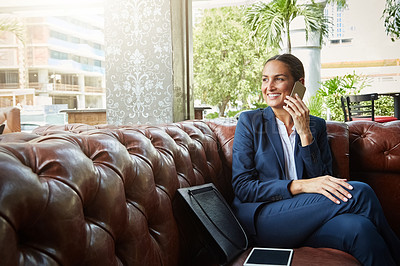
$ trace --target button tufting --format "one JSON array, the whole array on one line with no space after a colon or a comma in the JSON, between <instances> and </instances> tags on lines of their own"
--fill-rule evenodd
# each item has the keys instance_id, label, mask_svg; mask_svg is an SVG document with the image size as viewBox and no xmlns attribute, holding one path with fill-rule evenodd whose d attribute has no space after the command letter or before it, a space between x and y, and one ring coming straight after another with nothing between
<instances>
[{"instance_id":1,"label":"button tufting","mask_svg":"<svg viewBox=\"0 0 400 266\"><path fill-rule=\"evenodd\" d=\"M385 156L389 155L389 151L384 151L384 155L387 155Z\"/></svg>"}]
</instances>

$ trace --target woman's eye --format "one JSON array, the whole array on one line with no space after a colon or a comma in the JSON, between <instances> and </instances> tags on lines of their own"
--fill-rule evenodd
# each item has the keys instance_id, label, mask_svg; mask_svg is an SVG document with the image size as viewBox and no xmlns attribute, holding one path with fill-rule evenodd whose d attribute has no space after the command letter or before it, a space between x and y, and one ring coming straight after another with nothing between
<instances>
[{"instance_id":1,"label":"woman's eye","mask_svg":"<svg viewBox=\"0 0 400 266\"><path fill-rule=\"evenodd\" d=\"M262 80L263 82L267 82L269 80L267 78L263 78Z\"/></svg>"}]
</instances>

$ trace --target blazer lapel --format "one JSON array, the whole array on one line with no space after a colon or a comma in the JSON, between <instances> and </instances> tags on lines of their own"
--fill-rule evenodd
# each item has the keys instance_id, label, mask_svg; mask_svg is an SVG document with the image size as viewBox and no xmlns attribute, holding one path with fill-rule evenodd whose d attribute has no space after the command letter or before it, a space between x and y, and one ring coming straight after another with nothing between
<instances>
[{"instance_id":1,"label":"blazer lapel","mask_svg":"<svg viewBox=\"0 0 400 266\"><path fill-rule=\"evenodd\" d=\"M264 124L267 136L269 140L278 159L282 174L285 178L286 179L287 178L285 172L285 166L283 150L282 143L276 121L275 116L275 115L270 107L264 109L263 116L264 120Z\"/></svg>"},{"instance_id":2,"label":"blazer lapel","mask_svg":"<svg viewBox=\"0 0 400 266\"><path fill-rule=\"evenodd\" d=\"M300 142L300 136L299 136L296 131L295 152L295 160L297 177L298 179L302 179L303 177L303 173L304 167L302 158L300 154L299 148Z\"/></svg>"}]
</instances>

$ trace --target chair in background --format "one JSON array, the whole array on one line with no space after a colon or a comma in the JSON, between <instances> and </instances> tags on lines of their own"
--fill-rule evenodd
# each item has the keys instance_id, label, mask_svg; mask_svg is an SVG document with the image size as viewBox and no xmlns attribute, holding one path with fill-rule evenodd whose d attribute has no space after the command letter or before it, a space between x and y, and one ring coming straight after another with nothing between
<instances>
[{"instance_id":1,"label":"chair in background","mask_svg":"<svg viewBox=\"0 0 400 266\"><path fill-rule=\"evenodd\" d=\"M382 123L397 120L397 118L392 116L375 116L374 101L378 99L378 93L372 93L374 94L352 95L346 96L342 96L341 99L342 109L344 113L345 122L350 121L365 120L370 121L374 121Z\"/></svg>"}]
</instances>

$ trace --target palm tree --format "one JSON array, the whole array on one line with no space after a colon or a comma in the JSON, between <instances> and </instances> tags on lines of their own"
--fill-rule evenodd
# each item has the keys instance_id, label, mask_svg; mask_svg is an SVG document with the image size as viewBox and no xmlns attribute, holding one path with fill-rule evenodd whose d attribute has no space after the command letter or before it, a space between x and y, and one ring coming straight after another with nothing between
<instances>
[{"instance_id":1,"label":"palm tree","mask_svg":"<svg viewBox=\"0 0 400 266\"><path fill-rule=\"evenodd\" d=\"M392 41L399 40L400 38L400 1L392 0L387 0L386 3L385 9L384 9L382 17L384 18L384 25L386 30L386 34L390 36Z\"/></svg>"},{"instance_id":2,"label":"palm tree","mask_svg":"<svg viewBox=\"0 0 400 266\"><path fill-rule=\"evenodd\" d=\"M7 16L2 16L4 17L0 17L0 31L5 31L14 33L19 40L23 43L24 43L24 30L23 25L19 22L17 18L15 18Z\"/></svg>"},{"instance_id":3,"label":"palm tree","mask_svg":"<svg viewBox=\"0 0 400 266\"><path fill-rule=\"evenodd\" d=\"M25 29L23 25L18 18L10 16L0 16L0 32L3 31L14 33L19 41L18 46L19 68L18 66L19 80L19 88L24 89L28 83L28 79L26 79L27 73L26 63L25 34Z\"/></svg>"},{"instance_id":4,"label":"palm tree","mask_svg":"<svg viewBox=\"0 0 400 266\"><path fill-rule=\"evenodd\" d=\"M253 5L246 11L245 21L250 26L253 36L263 42L269 47L281 47L283 33L285 33L286 37L288 53L291 53L291 41L289 29L290 24L293 19L303 15L306 29L306 40L312 31L320 32L321 35L320 42L322 42L324 36L328 35L329 23L328 18L325 17L323 10L327 2L324 1L317 3L313 0L307 4L298 4L296 0L274 0L268 3L260 2ZM345 2L345 0L340 0L335 2L342 6ZM334 2L332 0L328 1L329 2Z\"/></svg>"}]
</instances>

